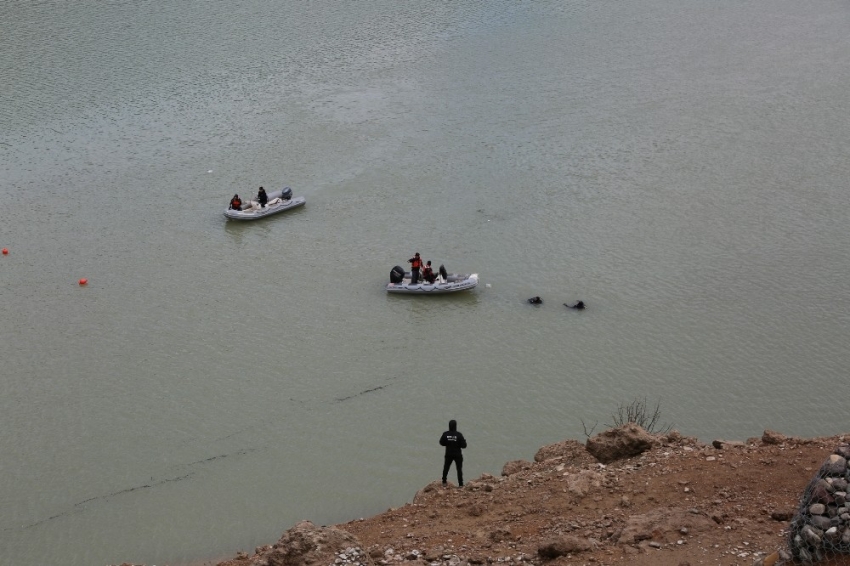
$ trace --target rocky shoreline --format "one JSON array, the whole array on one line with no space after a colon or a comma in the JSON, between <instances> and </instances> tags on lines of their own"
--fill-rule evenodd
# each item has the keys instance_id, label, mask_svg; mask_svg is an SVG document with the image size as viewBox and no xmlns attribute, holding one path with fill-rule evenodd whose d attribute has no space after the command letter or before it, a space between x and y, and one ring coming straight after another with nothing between
<instances>
[{"instance_id":1,"label":"rocky shoreline","mask_svg":"<svg viewBox=\"0 0 850 566\"><path fill-rule=\"evenodd\" d=\"M372 517L333 526L318 526L304 520L283 534L279 541L216 563L220 566L364 565L371 566L460 566L485 564L687 566L699 564L779 566L795 559L830 559L829 564L850 564L850 506L846 494L850 450L843 435L805 439L790 437L769 430L745 441L716 440L708 444L675 432L653 436L633 424L599 433L585 443L569 440L540 448L532 461L518 460L506 463L500 477L485 474L460 488L431 483L416 493L411 502Z\"/></svg>"}]
</instances>

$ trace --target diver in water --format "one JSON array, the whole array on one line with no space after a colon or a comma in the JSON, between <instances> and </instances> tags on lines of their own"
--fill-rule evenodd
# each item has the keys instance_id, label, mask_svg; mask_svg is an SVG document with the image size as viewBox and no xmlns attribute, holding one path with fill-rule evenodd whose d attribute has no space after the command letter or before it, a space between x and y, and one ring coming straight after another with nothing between
<instances>
[{"instance_id":1,"label":"diver in water","mask_svg":"<svg viewBox=\"0 0 850 566\"><path fill-rule=\"evenodd\" d=\"M574 309L581 310L585 309L585 304L580 300L574 305L570 305L564 302L564 306Z\"/></svg>"},{"instance_id":2,"label":"diver in water","mask_svg":"<svg viewBox=\"0 0 850 566\"><path fill-rule=\"evenodd\" d=\"M539 305L543 303L543 301L538 295L534 297L528 299L528 303L536 305Z\"/></svg>"}]
</instances>

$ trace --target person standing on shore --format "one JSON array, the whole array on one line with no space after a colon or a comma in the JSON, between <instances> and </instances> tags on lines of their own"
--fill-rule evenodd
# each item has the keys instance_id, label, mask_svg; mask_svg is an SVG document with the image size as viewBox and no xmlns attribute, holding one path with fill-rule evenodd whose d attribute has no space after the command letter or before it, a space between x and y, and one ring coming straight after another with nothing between
<instances>
[{"instance_id":1,"label":"person standing on shore","mask_svg":"<svg viewBox=\"0 0 850 566\"><path fill-rule=\"evenodd\" d=\"M439 444L445 447L444 464L442 474L442 482L443 486L447 486L447 475L453 461L455 464L459 488L464 486L462 469L463 461L462 449L467 448L467 443L462 433L457 430L457 425L456 420L449 420L449 430L445 431L440 438Z\"/></svg>"}]
</instances>

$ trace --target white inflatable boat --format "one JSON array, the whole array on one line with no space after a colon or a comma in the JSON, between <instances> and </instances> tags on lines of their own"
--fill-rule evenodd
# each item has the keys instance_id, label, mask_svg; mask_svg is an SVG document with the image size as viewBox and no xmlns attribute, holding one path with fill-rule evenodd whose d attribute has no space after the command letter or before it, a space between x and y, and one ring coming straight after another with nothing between
<instances>
[{"instance_id":1,"label":"white inflatable boat","mask_svg":"<svg viewBox=\"0 0 850 566\"><path fill-rule=\"evenodd\" d=\"M306 203L305 197L292 197L292 193L291 188L286 187L282 189L269 192L267 205L263 208L256 200L252 200L243 205L241 210L228 209L224 211L224 216L229 219L240 220L254 220L273 215L302 206Z\"/></svg>"}]
</instances>

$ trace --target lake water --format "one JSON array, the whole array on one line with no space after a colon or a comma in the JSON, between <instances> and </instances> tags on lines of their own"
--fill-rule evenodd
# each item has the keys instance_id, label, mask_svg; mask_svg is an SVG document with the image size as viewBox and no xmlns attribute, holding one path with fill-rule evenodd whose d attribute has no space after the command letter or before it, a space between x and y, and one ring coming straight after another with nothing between
<instances>
[{"instance_id":1,"label":"lake water","mask_svg":"<svg viewBox=\"0 0 850 566\"><path fill-rule=\"evenodd\" d=\"M1 2L0 6L0 248L0 373L0 562L18 565L175 564L216 558L272 541L299 519L330 525L401 505L441 473L442 453L436 441L452 417L469 440L465 475L498 474L506 460L529 458L544 444L603 430L618 406L637 398L659 404L663 422L700 439L757 437L766 428L808 437L850 431L840 398L848 381L850 221L850 7L844 2L647 0L639 3L586 1L340 2L73 2ZM387 296L388 271L417 252L452 271L480 273L480 288L462 295L426 298ZM257 223L230 223L221 215L233 193L250 196L260 187L291 186L307 207ZM589 305L582 313L561 306L580 298ZM538 308L525 303L534 294L545 300Z\"/></svg>"}]
</instances>

